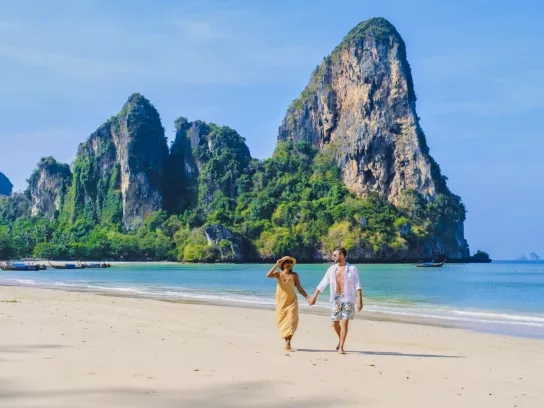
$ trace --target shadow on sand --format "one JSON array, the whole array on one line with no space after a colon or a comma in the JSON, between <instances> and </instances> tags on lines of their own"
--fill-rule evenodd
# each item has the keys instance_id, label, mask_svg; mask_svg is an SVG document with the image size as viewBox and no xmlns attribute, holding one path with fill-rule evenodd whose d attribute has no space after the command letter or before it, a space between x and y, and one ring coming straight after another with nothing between
<instances>
[{"instance_id":1,"label":"shadow on sand","mask_svg":"<svg viewBox=\"0 0 544 408\"><path fill-rule=\"evenodd\" d=\"M448 355L428 354L414 354L410 353L390 352L366 351L356 351L346 350L346 354L361 354L365 355L388 356L410 357L427 358L466 358L463 356L452 356ZM337 353L337 350L308 349L302 348L294 349L291 351L298 352L327 353Z\"/></svg>"},{"instance_id":2,"label":"shadow on sand","mask_svg":"<svg viewBox=\"0 0 544 408\"><path fill-rule=\"evenodd\" d=\"M343 406L346 402L342 397L336 396L330 399L326 398L294 398L289 396L289 389L276 381L261 381L239 382L233 381L226 384L213 384L199 389L187 388L171 389L150 386L146 387L100 388L53 390L40 390L18 389L12 383L0 380L0 406L13 407L26 407L29 402L37 403L39 407L71 406L81 408L101 406L141 408L146 407L169 408L191 407L214 408L242 408L258 406L262 408L291 408L295 406L310 406L314 408L324 408L334 406Z\"/></svg>"}]
</instances>

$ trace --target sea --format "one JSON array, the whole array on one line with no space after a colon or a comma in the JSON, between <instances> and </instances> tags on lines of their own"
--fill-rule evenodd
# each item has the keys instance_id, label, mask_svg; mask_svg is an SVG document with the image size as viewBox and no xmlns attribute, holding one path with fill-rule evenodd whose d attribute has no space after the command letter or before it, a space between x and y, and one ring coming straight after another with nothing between
<instances>
[{"instance_id":1,"label":"sea","mask_svg":"<svg viewBox=\"0 0 544 408\"><path fill-rule=\"evenodd\" d=\"M357 264L363 288L364 310L359 314L392 320L450 326L505 335L544 339L544 262L495 261L487 264L446 264L441 268L419 268L411 264ZM272 265L262 264L187 264L165 263L119 263L107 269L20 271L0 271L0 285L12 285L61 289L154 298L175 301L190 301L237 306L274 308L276 281L264 277ZM311 295L330 264L297 264L294 269L299 274L303 288ZM320 296L313 310L327 312L328 290ZM299 297L300 308L312 311L303 298Z\"/></svg>"}]
</instances>

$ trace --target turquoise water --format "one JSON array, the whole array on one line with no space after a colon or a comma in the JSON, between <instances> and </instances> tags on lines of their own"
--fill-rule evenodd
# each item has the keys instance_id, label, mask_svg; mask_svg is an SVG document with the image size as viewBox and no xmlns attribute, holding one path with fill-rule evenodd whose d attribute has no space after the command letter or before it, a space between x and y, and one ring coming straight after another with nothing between
<instances>
[{"instance_id":1,"label":"turquoise water","mask_svg":"<svg viewBox=\"0 0 544 408\"><path fill-rule=\"evenodd\" d=\"M412 265L358 265L364 289L365 310L390 314L399 317L419 317L466 328L514 335L544 338L544 262L494 262L490 264L447 264L441 268L417 268ZM232 302L240 304L268 306L274 306L275 281L264 277L271 265L205 265L147 264L118 264L109 269L25 271L0 271L0 284L81 289L103 292L112 292L173 299L196 299L212 302ZM299 273L303 287L312 294L329 265L297 265L294 269ZM322 294L316 307L326 308L328 300L327 294ZM301 305L306 305L302 298Z\"/></svg>"}]
</instances>

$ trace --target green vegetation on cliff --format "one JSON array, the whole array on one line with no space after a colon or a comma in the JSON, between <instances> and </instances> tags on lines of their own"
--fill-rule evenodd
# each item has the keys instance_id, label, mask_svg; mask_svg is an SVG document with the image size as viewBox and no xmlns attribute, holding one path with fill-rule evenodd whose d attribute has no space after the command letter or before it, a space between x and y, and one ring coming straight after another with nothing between
<instances>
[{"instance_id":1,"label":"green vegetation on cliff","mask_svg":"<svg viewBox=\"0 0 544 408\"><path fill-rule=\"evenodd\" d=\"M364 21L355 26L343 39L340 44L336 46L331 55L331 57L335 57L341 50L355 43L356 44L363 42L367 37L371 37L379 41L388 41L391 37L398 41L402 41L402 38L395 28L389 21L382 17L376 17Z\"/></svg>"},{"instance_id":2,"label":"green vegetation on cliff","mask_svg":"<svg viewBox=\"0 0 544 408\"><path fill-rule=\"evenodd\" d=\"M423 133L417 124L418 149L429 161L436 194L423 196L414 190L405 189L397 206L392 205L382 193L371 193L362 199L351 194L343 182L332 142L318 147L289 138L281 139L272 157L262 161L253 159L243 137L230 127L179 118L175 123L175 138L168 150L159 114L150 102L140 94L132 94L118 114L104 123L80 145L72 170L71 183L66 182L60 192L60 209L51 220L41 215L31 217L31 203L40 201L32 190L0 200L0 258L34 257L51 259L172 260L192 262L243 261L270 261L288 253L303 261L320 261L329 255L332 248L341 244L350 251L350 260L413 260L450 254L452 258L465 256L468 252L462 226L466 211L459 197L451 194L437 164L430 155ZM384 18L374 18L356 26L313 73L310 83L290 108L288 115L291 119L320 91L327 101L334 91L328 77L341 51L355 44L357 53L363 52L367 39L380 47L395 45L400 63L408 82L407 106L415 102L410 69L406 59L404 42L393 26ZM43 166L68 176L70 168L45 157L30 178L30 185L35 184ZM478 252L473 259L486 260L486 254Z\"/></svg>"},{"instance_id":3,"label":"green vegetation on cliff","mask_svg":"<svg viewBox=\"0 0 544 408\"><path fill-rule=\"evenodd\" d=\"M116 158L115 147L110 135L118 119L112 118L91 135L87 142L80 144L73 168L73 187L69 194L69 204L64 210L64 218L68 223L76 224L84 222L93 224L98 223L120 223L122 219L122 199L120 191L120 166Z\"/></svg>"},{"instance_id":4,"label":"green vegetation on cliff","mask_svg":"<svg viewBox=\"0 0 544 408\"><path fill-rule=\"evenodd\" d=\"M103 216L109 205L102 206L100 220L95 219L91 208L81 210L76 217L69 222L62 218L50 221L40 217L30 217L21 197L0 202L0 238L4 244L3 257L33 257L53 259L82 259L173 260L196 262L230 261L236 259L236 251L241 252L246 261L271 260L287 252L305 261L321 259L320 252L327 252L336 245L343 245L358 258L393 259L409 256L417 258L429 237L433 235L452 234L441 230L445 218L464 212L454 208L444 195L429 203L412 191L406 191L402 204L397 208L375 194L363 200L350 195L340 178L340 171L334 164L329 150L319 151L305 143L279 143L272 158L262 161L252 160L243 139L231 128L207 125L202 128L200 142L191 151L199 165L198 186L196 204L180 213L161 211L151 214L138 229L127 231L118 217ZM88 190L95 189L97 197L105 197L116 191L115 180L117 176L112 172L112 177L89 184L91 180L83 180ZM219 226L230 233L210 244L205 233L210 226ZM82 177L89 172L74 169L74 177Z\"/></svg>"}]
</instances>

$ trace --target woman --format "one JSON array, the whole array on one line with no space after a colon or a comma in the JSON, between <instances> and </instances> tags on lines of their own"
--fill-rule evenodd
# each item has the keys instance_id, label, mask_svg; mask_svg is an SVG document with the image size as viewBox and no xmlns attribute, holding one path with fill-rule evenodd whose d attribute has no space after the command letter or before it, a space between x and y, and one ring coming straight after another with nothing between
<instances>
[{"instance_id":1,"label":"woman","mask_svg":"<svg viewBox=\"0 0 544 408\"><path fill-rule=\"evenodd\" d=\"M285 256L278 261L267 274L267 278L277 278L276 297L276 321L280 332L280 336L285 340L285 350L291 350L291 340L298 326L299 317L298 310L298 300L294 288L296 287L301 295L309 302L310 298L302 287L297 273L293 272L292 269L296 262L293 257Z\"/></svg>"}]
</instances>

